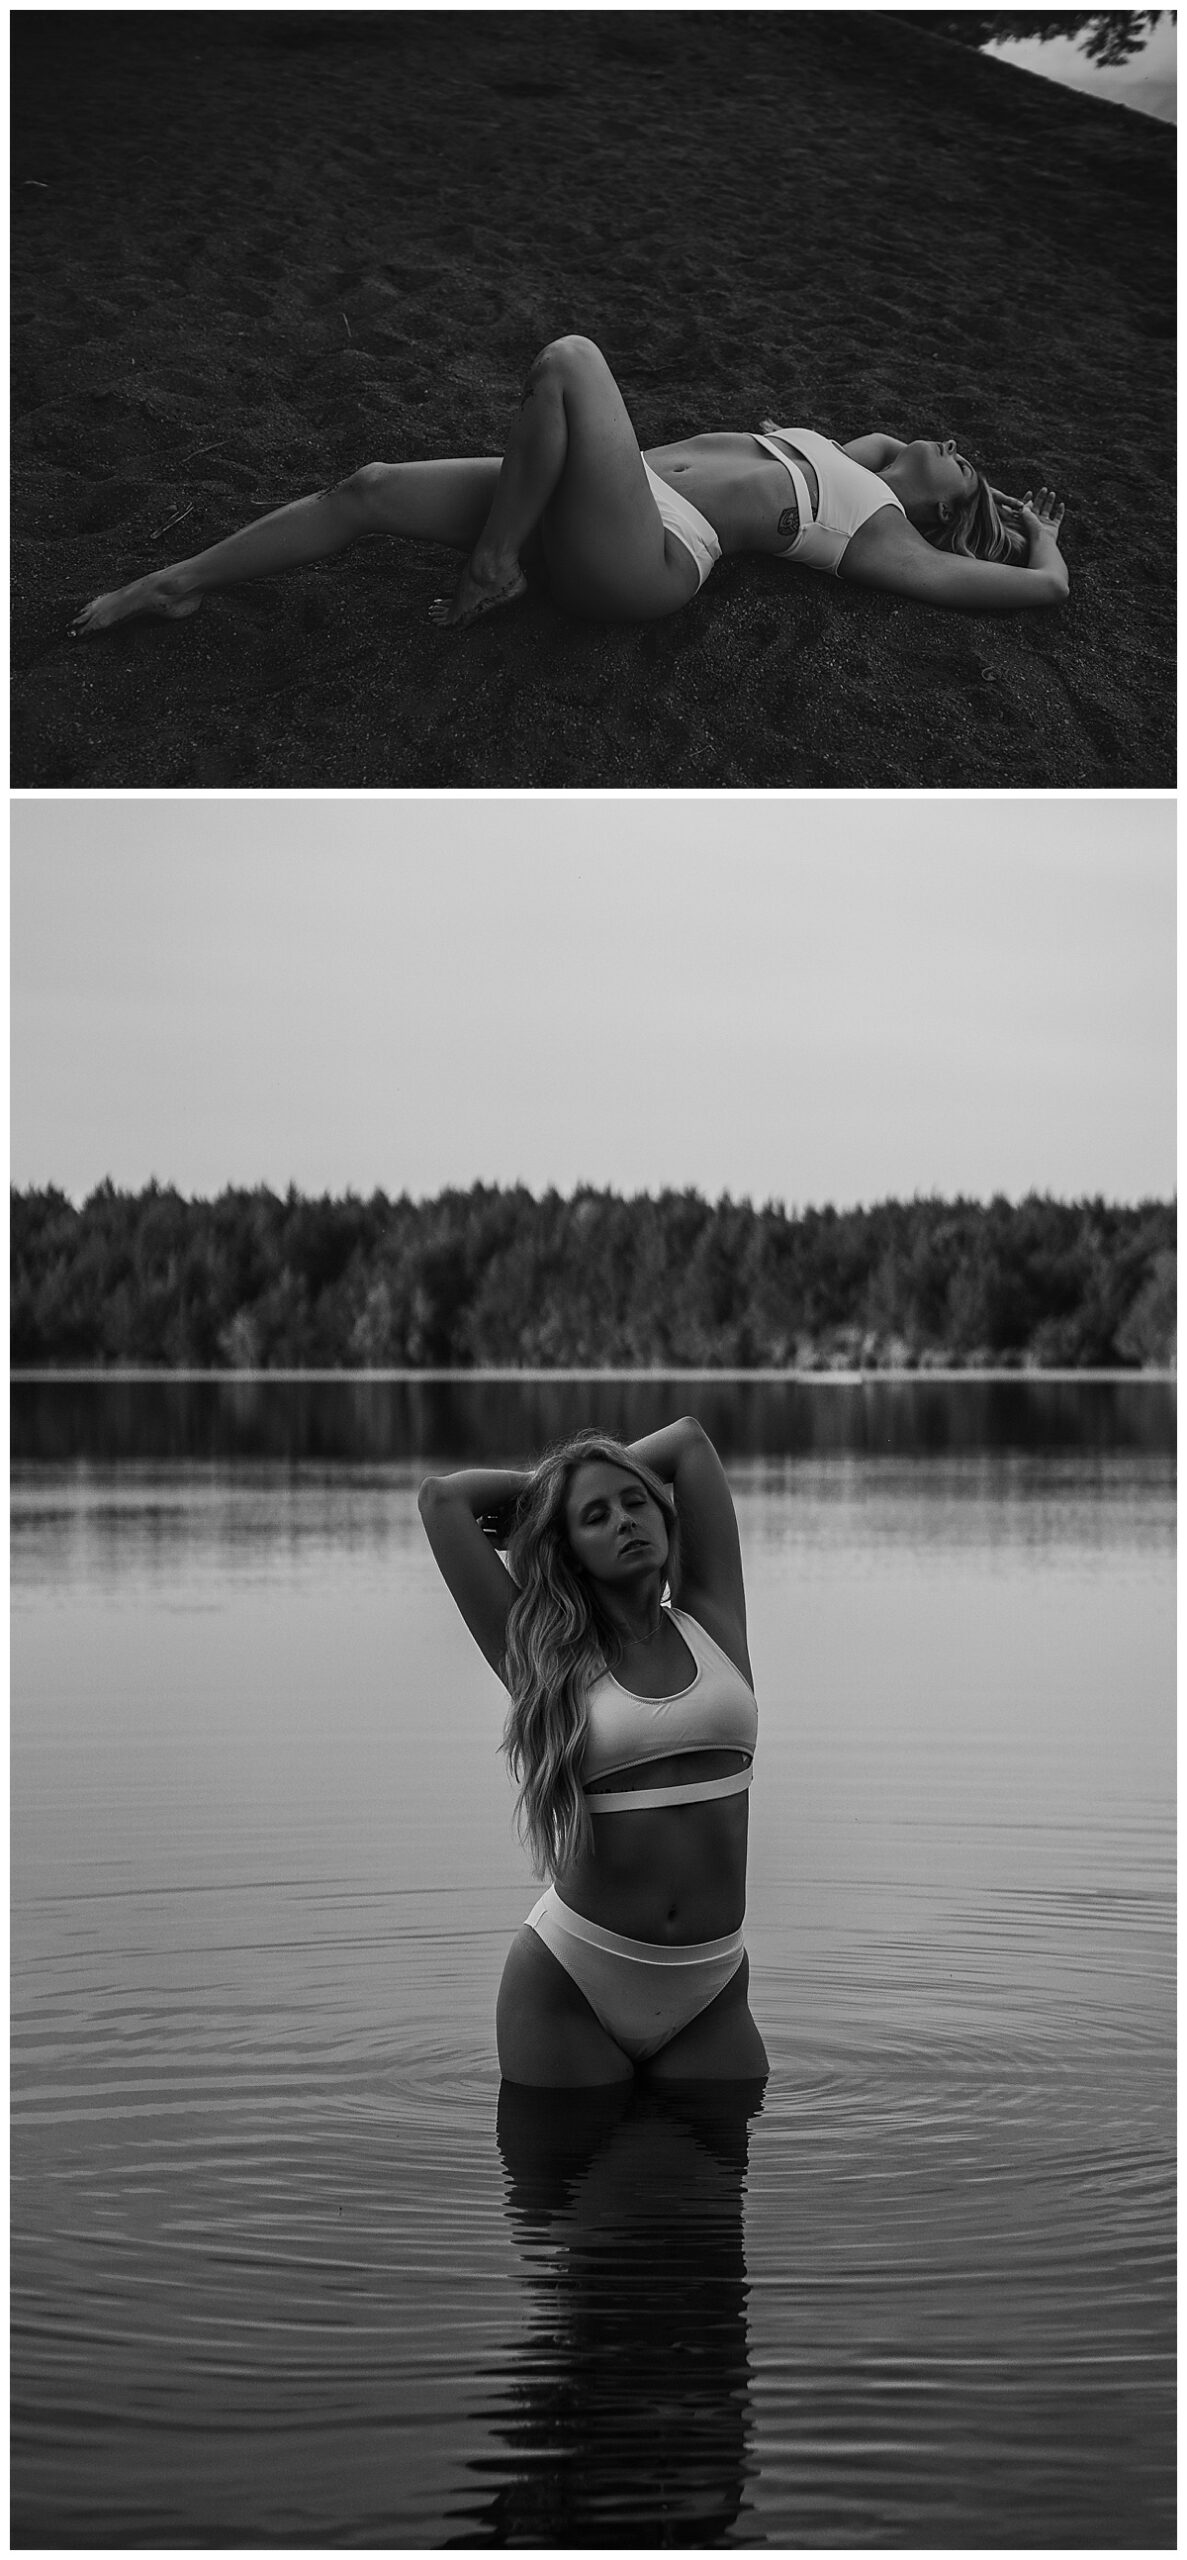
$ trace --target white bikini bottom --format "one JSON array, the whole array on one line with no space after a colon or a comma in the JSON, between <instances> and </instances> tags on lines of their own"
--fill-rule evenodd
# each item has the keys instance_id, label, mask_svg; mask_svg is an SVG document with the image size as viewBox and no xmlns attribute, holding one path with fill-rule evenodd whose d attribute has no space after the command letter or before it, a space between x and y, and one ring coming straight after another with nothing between
<instances>
[{"instance_id":1,"label":"white bikini bottom","mask_svg":"<svg viewBox=\"0 0 1187 2560\"><path fill-rule=\"evenodd\" d=\"M645 2060L667 2043L722 1991L744 1959L742 1928L723 1939L689 1944L659 1944L636 1940L603 1928L570 1909L550 1886L526 1921L577 1985L607 2033L634 2060Z\"/></svg>"},{"instance_id":2,"label":"white bikini bottom","mask_svg":"<svg viewBox=\"0 0 1187 2560\"><path fill-rule=\"evenodd\" d=\"M690 553L698 568L698 587L704 583L711 570L722 555L720 543L712 525L689 501L679 494L644 461L644 468L663 524Z\"/></svg>"}]
</instances>

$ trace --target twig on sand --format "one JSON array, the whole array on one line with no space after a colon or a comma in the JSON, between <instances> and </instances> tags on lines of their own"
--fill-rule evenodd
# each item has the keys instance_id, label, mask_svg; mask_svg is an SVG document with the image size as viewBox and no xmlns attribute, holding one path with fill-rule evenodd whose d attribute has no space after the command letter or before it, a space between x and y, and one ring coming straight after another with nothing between
<instances>
[{"instance_id":1,"label":"twig on sand","mask_svg":"<svg viewBox=\"0 0 1187 2560\"><path fill-rule=\"evenodd\" d=\"M351 330L349 320L345 312L341 313L346 330L348 339L353 343L353 334Z\"/></svg>"},{"instance_id":2,"label":"twig on sand","mask_svg":"<svg viewBox=\"0 0 1187 2560\"><path fill-rule=\"evenodd\" d=\"M153 540L161 538L165 532L181 521L193 511L194 502L190 502L189 506L170 517L161 527L156 529L149 535L148 539Z\"/></svg>"},{"instance_id":3,"label":"twig on sand","mask_svg":"<svg viewBox=\"0 0 1187 2560\"><path fill-rule=\"evenodd\" d=\"M221 449L226 440L222 440L193 449L180 459L183 464L191 460Z\"/></svg>"}]
</instances>

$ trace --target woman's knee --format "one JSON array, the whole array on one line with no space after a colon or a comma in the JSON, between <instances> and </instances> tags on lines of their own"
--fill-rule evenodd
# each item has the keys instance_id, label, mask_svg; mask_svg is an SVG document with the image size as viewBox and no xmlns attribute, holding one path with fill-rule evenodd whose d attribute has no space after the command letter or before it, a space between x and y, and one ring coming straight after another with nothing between
<instances>
[{"instance_id":1,"label":"woman's knee","mask_svg":"<svg viewBox=\"0 0 1187 2560\"><path fill-rule=\"evenodd\" d=\"M392 466L375 462L362 466L322 494L339 502L351 516L357 518L359 529L364 529L379 512L385 487L389 479Z\"/></svg>"},{"instance_id":2,"label":"woman's knee","mask_svg":"<svg viewBox=\"0 0 1187 2560\"><path fill-rule=\"evenodd\" d=\"M610 370L600 349L592 339L578 334L567 334L551 341L537 355L529 375L529 382L533 383L555 375L564 381L593 373L606 377Z\"/></svg>"}]
</instances>

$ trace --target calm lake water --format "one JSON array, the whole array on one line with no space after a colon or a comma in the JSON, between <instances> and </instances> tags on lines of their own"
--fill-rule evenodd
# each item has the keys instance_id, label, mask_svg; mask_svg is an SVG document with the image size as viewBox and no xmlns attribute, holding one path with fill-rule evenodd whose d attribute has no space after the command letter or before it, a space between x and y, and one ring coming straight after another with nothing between
<instances>
[{"instance_id":1,"label":"calm lake water","mask_svg":"<svg viewBox=\"0 0 1187 2560\"><path fill-rule=\"evenodd\" d=\"M1009 38L989 44L987 52L1017 66L1097 98L1170 123L1176 122L1176 13L1165 10L1145 42L1121 65L1104 68L1089 57L1080 38L1060 34Z\"/></svg>"},{"instance_id":2,"label":"calm lake water","mask_svg":"<svg viewBox=\"0 0 1187 2560\"><path fill-rule=\"evenodd\" d=\"M681 1381L17 1386L13 1419L14 2537L20 2545L1054 2547L1173 2546L1173 1389L1164 1383ZM516 1456L586 1419L631 1435L685 1408L700 1412L728 1462L743 1527L760 1716L747 1938L772 2075L760 2107L729 2091L542 2101L499 2090L492 2008L505 1946L534 1897L498 1749L502 1697L438 1583L414 1511L426 1464Z\"/></svg>"},{"instance_id":3,"label":"calm lake water","mask_svg":"<svg viewBox=\"0 0 1187 2560\"><path fill-rule=\"evenodd\" d=\"M1002 61L1011 61L1023 72L1033 72L1121 108L1129 108L1172 125L1177 117L1177 28L1173 10L1161 10L1159 24L1124 63L1105 69L1092 60L1077 36L1011 36L984 49Z\"/></svg>"}]
</instances>

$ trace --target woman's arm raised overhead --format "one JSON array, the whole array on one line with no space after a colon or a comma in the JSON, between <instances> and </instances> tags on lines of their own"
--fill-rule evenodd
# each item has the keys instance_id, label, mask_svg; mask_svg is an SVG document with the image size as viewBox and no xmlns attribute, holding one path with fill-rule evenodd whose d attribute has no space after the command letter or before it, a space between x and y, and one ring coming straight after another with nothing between
<instances>
[{"instance_id":1,"label":"woman's arm raised overhead","mask_svg":"<svg viewBox=\"0 0 1187 2560\"><path fill-rule=\"evenodd\" d=\"M1010 525L1025 538L1028 554L1026 567L978 560L936 548L893 507L880 508L855 532L844 554L840 574L849 580L946 607L975 611L1016 610L1065 602L1070 586L1058 539L1065 508L1043 489L1032 503L1029 497L1010 512Z\"/></svg>"},{"instance_id":2,"label":"woman's arm raised overhead","mask_svg":"<svg viewBox=\"0 0 1187 2560\"><path fill-rule=\"evenodd\" d=\"M419 1488L418 1507L435 1560L469 1630L492 1668L501 1675L508 1615L518 1589L496 1550L495 1541L504 1542L516 1502L529 1477L521 1470L469 1469L444 1477L427 1477Z\"/></svg>"},{"instance_id":3,"label":"woman's arm raised overhead","mask_svg":"<svg viewBox=\"0 0 1187 2560\"><path fill-rule=\"evenodd\" d=\"M679 1587L672 1594L675 1603L706 1623L711 1634L717 1635L717 1619L733 1639L727 1650L740 1654L740 1667L751 1677L746 1644L746 1608L741 1548L734 1505L726 1475L708 1434L694 1417L688 1416L632 1444L630 1452L673 1488L679 1523L680 1549Z\"/></svg>"}]
</instances>

